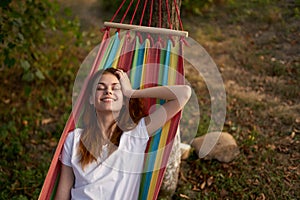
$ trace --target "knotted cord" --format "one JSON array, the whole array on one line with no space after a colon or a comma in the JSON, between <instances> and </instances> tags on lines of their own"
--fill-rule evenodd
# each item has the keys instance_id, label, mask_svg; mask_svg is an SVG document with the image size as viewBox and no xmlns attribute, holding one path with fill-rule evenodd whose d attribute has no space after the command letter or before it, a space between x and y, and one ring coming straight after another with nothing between
<instances>
[{"instance_id":1,"label":"knotted cord","mask_svg":"<svg viewBox=\"0 0 300 200\"><path fill-rule=\"evenodd\" d=\"M138 0L138 1L135 8L134 12L131 19L130 24L132 24L137 11L140 1L141 0Z\"/></svg>"},{"instance_id":2,"label":"knotted cord","mask_svg":"<svg viewBox=\"0 0 300 200\"><path fill-rule=\"evenodd\" d=\"M179 11L178 6L176 2L176 0L174 0L175 7L177 15L177 17L179 21L180 26L182 31L184 30L183 27L182 20L181 20Z\"/></svg>"},{"instance_id":3,"label":"knotted cord","mask_svg":"<svg viewBox=\"0 0 300 200\"><path fill-rule=\"evenodd\" d=\"M167 14L168 18L169 28L172 29L173 29L171 21L170 12L168 0L166 0L166 2Z\"/></svg>"},{"instance_id":4,"label":"knotted cord","mask_svg":"<svg viewBox=\"0 0 300 200\"><path fill-rule=\"evenodd\" d=\"M153 6L153 0L151 1L150 14L148 25L150 28L152 20Z\"/></svg>"},{"instance_id":5,"label":"knotted cord","mask_svg":"<svg viewBox=\"0 0 300 200\"><path fill-rule=\"evenodd\" d=\"M126 0L123 0L123 1L113 16L110 21L111 22L113 22L115 18L116 17L123 6Z\"/></svg>"},{"instance_id":6,"label":"knotted cord","mask_svg":"<svg viewBox=\"0 0 300 200\"><path fill-rule=\"evenodd\" d=\"M148 0L145 0L145 2L143 10L140 21L139 25L140 25L141 27L142 23L144 16L147 4Z\"/></svg>"},{"instance_id":7,"label":"knotted cord","mask_svg":"<svg viewBox=\"0 0 300 200\"><path fill-rule=\"evenodd\" d=\"M120 22L121 23L123 23L131 6L134 0L131 0L131 1L124 14Z\"/></svg>"},{"instance_id":8,"label":"knotted cord","mask_svg":"<svg viewBox=\"0 0 300 200\"><path fill-rule=\"evenodd\" d=\"M153 18L153 12L154 0L153 0L149 3L148 4L148 0L145 0L144 3L142 10L141 17L140 15L139 25L142 26L144 17L145 15L147 6L149 5L150 12L149 13L148 27L151 27ZM169 0L165 0L167 16L167 21L169 28L169 29L173 29L173 25L171 21L171 15L170 4L169 6L170 1ZM175 10L179 24L181 30L184 31L183 25L182 21L180 17L180 12L176 0L173 0ZM163 0L159 0L158 5L158 28L162 28L162 1ZM137 2L130 20L130 25L132 25L136 16L137 11L140 4L140 0L137 0ZM122 24L127 16L130 9L134 1L135 0L131 0L127 8L120 21L121 25ZM121 4L109 22L113 22L123 6L124 6L126 0L123 0Z\"/></svg>"}]
</instances>

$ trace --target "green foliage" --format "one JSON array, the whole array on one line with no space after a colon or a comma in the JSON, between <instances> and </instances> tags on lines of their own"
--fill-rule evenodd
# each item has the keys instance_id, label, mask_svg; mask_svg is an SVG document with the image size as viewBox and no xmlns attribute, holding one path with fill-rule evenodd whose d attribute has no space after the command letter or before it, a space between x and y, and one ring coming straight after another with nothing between
<instances>
[{"instance_id":1,"label":"green foliage","mask_svg":"<svg viewBox=\"0 0 300 200\"><path fill-rule=\"evenodd\" d=\"M239 1L233 0L228 2L227 6L230 10L228 13L228 19L232 19L234 23L242 22L248 20L255 22L261 22L270 24L280 22L284 23L284 15L288 15L290 16L297 17L299 9L299 3L296 1L291 1L284 3L279 0L272 0L274 1L266 0L259 0ZM286 7L288 9L282 9Z\"/></svg>"},{"instance_id":2,"label":"green foliage","mask_svg":"<svg viewBox=\"0 0 300 200\"><path fill-rule=\"evenodd\" d=\"M71 87L75 77L75 73L81 62L81 53L86 50L81 50L82 38L78 21L64 17L64 11L55 3L45 0L8 1L0 2L0 57L1 67L0 78L2 83L0 90L0 152L1 159L0 176L0 199L37 199L50 163L52 154L71 108Z\"/></svg>"},{"instance_id":3,"label":"green foliage","mask_svg":"<svg viewBox=\"0 0 300 200\"><path fill-rule=\"evenodd\" d=\"M30 82L37 80L45 80L45 74L49 65L49 61L47 56L48 51L49 37L51 33L55 33L57 29L61 30L76 29L78 25L72 21L63 21L60 19L59 23L55 15L58 11L59 7L55 4L51 3L46 0L27 0L23 1L7 1L1 4L0 13L1 11L0 25L1 29L0 40L1 41L0 45L1 49L0 60L2 64L2 68L7 68L18 67L22 72L21 76L23 80Z\"/></svg>"},{"instance_id":4,"label":"green foliage","mask_svg":"<svg viewBox=\"0 0 300 200\"><path fill-rule=\"evenodd\" d=\"M224 5L230 2L235 1L233 0L182 0L182 9L183 13L194 15L201 15L211 9L215 6Z\"/></svg>"},{"instance_id":5,"label":"green foliage","mask_svg":"<svg viewBox=\"0 0 300 200\"><path fill-rule=\"evenodd\" d=\"M97 40L93 34L81 33L79 23L71 17L70 10L63 10L56 4L47 0L24 0L20 1L0 0L0 78L1 82L0 93L0 199L37 199L49 166L53 153L71 109L71 99L72 85L77 69L90 47L88 43L92 43ZM192 199L263 199L267 197L274 199L297 199L299 195L297 166L296 154L289 154L286 150L298 152L299 136L298 132L293 140L280 143L283 139L277 135L287 136L286 124L290 125L296 120L290 117L289 110L282 112L278 110L268 113L266 107L268 103L254 102L250 99L241 99L231 96L228 102L234 102L228 110L228 131L236 136L241 152L240 156L232 163L224 164L214 161L199 161L197 155L191 155L181 170L191 170L184 174L187 180L182 183L176 192L175 199L183 199L185 194ZM222 1L195 1L184 0L182 9L194 14L192 9L200 10L204 17L212 17L204 22L209 24L208 28L200 27L208 39L204 40L210 51L214 51L210 42L224 42L228 40L225 30L213 23L218 17L227 16L222 20L223 25L241 24L262 23L269 25L284 23L286 15L299 18L299 1L290 1L294 5L286 5L281 1L259 0L237 1L232 0ZM274 49L264 46L255 51L249 45L244 52L241 48L233 49L228 45L228 49L220 54L231 52L236 59L241 56L235 52L240 52L249 59L238 64L249 65L249 69L259 74L265 73L269 76L274 76L287 78L291 77L291 83L281 87L279 82L277 89L273 89L274 94L284 99L291 99L296 101L299 94L297 83L300 71L299 62L295 62L288 65L283 63L278 59L272 61ZM206 134L210 122L209 107L209 103L201 104L201 116L197 136ZM223 16L213 12L203 13L223 1L224 9ZM298 28L297 24L279 34L283 34L286 41L290 39L286 34L294 34L296 39ZM123 0L113 1L102 1L115 11ZM268 69L262 67L258 68L253 67L257 62L259 66L270 65ZM258 57L264 58L266 62L258 61ZM257 120L248 121L250 115ZM208 181L212 177L212 185L208 186ZM201 92L199 99L206 98ZM241 31L237 37L246 35ZM273 115L277 116L276 120L272 121ZM206 186L202 189L201 185L206 182ZM281 7L275 5L281 2ZM268 129L264 133L261 129ZM83 37L86 43L81 42ZM230 96L232 91L227 91ZM270 129L274 132L267 133ZM222 49L220 45L215 47Z\"/></svg>"},{"instance_id":6,"label":"green foliage","mask_svg":"<svg viewBox=\"0 0 300 200\"><path fill-rule=\"evenodd\" d=\"M36 45L38 43L44 43L44 34L42 30L45 28L46 24L54 28L55 21L52 20L46 21L48 11L51 16L52 12L49 12L49 6L47 2L39 1L22 1L16 2L14 1L1 7L2 18L1 23L1 48L3 52L0 62L4 63L4 67L13 67L16 65L21 65L21 66L25 72L23 78L29 81L34 78L34 71L31 67L31 63L36 59L34 55L30 55L28 50L33 48L37 48ZM32 37L32 32L35 32L36 37Z\"/></svg>"}]
</instances>

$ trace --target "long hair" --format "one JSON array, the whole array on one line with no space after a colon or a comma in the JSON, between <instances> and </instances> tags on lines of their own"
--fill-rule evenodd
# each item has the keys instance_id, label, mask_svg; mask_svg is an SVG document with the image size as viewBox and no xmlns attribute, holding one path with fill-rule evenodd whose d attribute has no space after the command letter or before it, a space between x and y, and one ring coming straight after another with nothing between
<instances>
[{"instance_id":1,"label":"long hair","mask_svg":"<svg viewBox=\"0 0 300 200\"><path fill-rule=\"evenodd\" d=\"M78 151L80 157L80 161L82 169L87 165L92 162L97 160L102 154L102 149L103 145L107 143L107 139L105 137L104 128L99 125L96 111L94 105L90 103L90 98L94 96L96 91L96 87L101 76L105 74L113 74L119 79L118 75L116 73L117 70L113 68L108 68L108 69L97 71L91 78L86 89L84 97L85 105L84 110L81 117L81 121L83 128L83 132L81 133L79 146ZM119 115L114 123L109 127L112 131L112 135L108 144L108 156L118 148L120 140L124 130L125 132L134 128L141 118L145 116L145 114L142 100L137 98L128 99L124 96L124 101L129 103L125 103L122 108Z\"/></svg>"}]
</instances>

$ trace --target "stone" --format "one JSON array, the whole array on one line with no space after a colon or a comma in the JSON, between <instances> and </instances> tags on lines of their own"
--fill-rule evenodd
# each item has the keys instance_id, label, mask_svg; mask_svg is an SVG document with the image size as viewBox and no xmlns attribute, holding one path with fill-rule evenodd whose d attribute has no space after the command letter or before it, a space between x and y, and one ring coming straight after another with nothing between
<instances>
[{"instance_id":1,"label":"stone","mask_svg":"<svg viewBox=\"0 0 300 200\"><path fill-rule=\"evenodd\" d=\"M238 156L240 151L236 142L232 135L226 132L210 132L212 133L207 133L206 135L198 137L194 139L191 145L195 150L200 159L201 158L202 158L206 160L210 160L215 159L221 162L225 162L226 163L230 162Z\"/></svg>"}]
</instances>

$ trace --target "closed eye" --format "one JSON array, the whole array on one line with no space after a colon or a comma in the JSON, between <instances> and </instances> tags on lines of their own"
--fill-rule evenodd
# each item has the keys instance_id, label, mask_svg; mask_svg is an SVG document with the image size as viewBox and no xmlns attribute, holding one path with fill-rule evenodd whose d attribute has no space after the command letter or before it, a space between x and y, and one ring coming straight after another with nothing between
<instances>
[{"instance_id":1,"label":"closed eye","mask_svg":"<svg viewBox=\"0 0 300 200\"><path fill-rule=\"evenodd\" d=\"M109 87L105 84L103 83L98 83L97 90L105 90ZM121 90L121 85L118 83L113 83L112 86L112 90Z\"/></svg>"},{"instance_id":2,"label":"closed eye","mask_svg":"<svg viewBox=\"0 0 300 200\"><path fill-rule=\"evenodd\" d=\"M121 89L121 85L120 84L116 84L113 86L113 90L120 90Z\"/></svg>"},{"instance_id":3,"label":"closed eye","mask_svg":"<svg viewBox=\"0 0 300 200\"><path fill-rule=\"evenodd\" d=\"M104 85L99 83L97 87L97 90L104 90L108 88Z\"/></svg>"}]
</instances>

